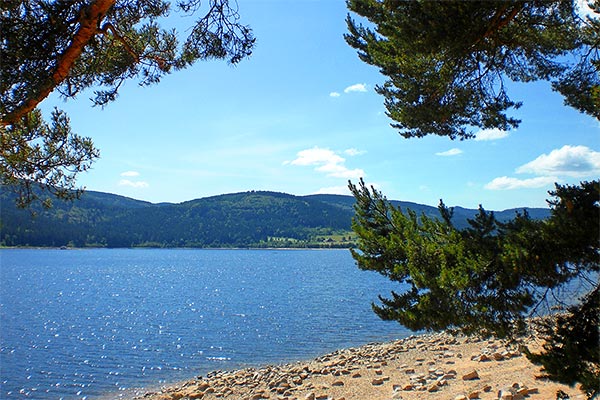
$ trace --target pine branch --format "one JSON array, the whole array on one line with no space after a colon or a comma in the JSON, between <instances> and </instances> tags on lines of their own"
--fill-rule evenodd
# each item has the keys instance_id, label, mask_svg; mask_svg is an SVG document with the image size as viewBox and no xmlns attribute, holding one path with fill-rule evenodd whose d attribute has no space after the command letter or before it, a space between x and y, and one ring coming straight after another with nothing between
<instances>
[{"instance_id":1,"label":"pine branch","mask_svg":"<svg viewBox=\"0 0 600 400\"><path fill-rule=\"evenodd\" d=\"M0 122L0 126L5 126L13 124L30 112L41 102L59 85L67 78L76 61L82 53L84 48L89 42L98 32L99 23L117 0L95 0L87 7L82 11L78 20L79 28L75 34L70 44L58 58L55 66L52 72L46 81L26 100L18 107L1 118Z\"/></svg>"}]
</instances>

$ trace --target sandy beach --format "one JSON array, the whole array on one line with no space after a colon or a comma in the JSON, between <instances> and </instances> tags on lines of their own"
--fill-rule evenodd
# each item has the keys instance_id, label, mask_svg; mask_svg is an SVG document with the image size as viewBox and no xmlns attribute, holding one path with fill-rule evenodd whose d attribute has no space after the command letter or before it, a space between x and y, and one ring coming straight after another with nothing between
<instances>
[{"instance_id":1,"label":"sandy beach","mask_svg":"<svg viewBox=\"0 0 600 400\"><path fill-rule=\"evenodd\" d=\"M216 371L204 376L147 393L134 399L167 400L190 399L244 399L351 400L474 399L555 399L557 391L561 390L569 395L571 399L585 399L585 395L577 389L551 382L543 378L540 368L530 363L517 347L498 340L483 340L442 333L416 336L388 343L370 344L361 347L339 350L309 361L230 371ZM541 344L535 337L529 337L525 341L529 347L534 349Z\"/></svg>"}]
</instances>

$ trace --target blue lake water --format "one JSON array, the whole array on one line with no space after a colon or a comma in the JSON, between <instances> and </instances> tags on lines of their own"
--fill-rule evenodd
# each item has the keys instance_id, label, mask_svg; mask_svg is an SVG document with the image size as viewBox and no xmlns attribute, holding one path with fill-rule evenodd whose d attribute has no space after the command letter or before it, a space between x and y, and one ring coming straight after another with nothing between
<instances>
[{"instance_id":1,"label":"blue lake water","mask_svg":"<svg viewBox=\"0 0 600 400\"><path fill-rule=\"evenodd\" d=\"M0 250L0 399L93 399L109 393L113 396L129 394L132 388L155 387L162 383L186 379L212 371L306 359L339 348L405 337L412 334L396 323L378 320L369 304L398 287L377 273L359 271L347 250L143 250L121 249L65 250L11 250Z\"/></svg>"}]
</instances>

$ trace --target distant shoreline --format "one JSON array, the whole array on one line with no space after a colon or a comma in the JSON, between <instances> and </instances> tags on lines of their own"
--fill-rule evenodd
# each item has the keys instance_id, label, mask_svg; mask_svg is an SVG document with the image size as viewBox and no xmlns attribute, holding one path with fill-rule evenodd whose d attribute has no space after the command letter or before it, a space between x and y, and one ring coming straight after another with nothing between
<instances>
[{"instance_id":1,"label":"distant shoreline","mask_svg":"<svg viewBox=\"0 0 600 400\"><path fill-rule=\"evenodd\" d=\"M323 195L295 196L282 193L254 191L222 195L170 205L154 205L101 192L86 192L77 203L56 201L51 209L36 210L38 215L34 218L30 210L18 209L8 191L2 196L2 218L3 226L0 243L7 246L44 247L60 247L161 248L345 248L357 247L358 238L352 228L352 221L356 216L354 197ZM521 207L493 213L500 222L512 219L525 208L532 219L541 219L549 217L550 209ZM434 206L391 200L392 205L432 218L439 218L439 210ZM460 207L454 207L453 222L457 229L468 227L468 219L475 218L479 210Z\"/></svg>"},{"instance_id":2,"label":"distant shoreline","mask_svg":"<svg viewBox=\"0 0 600 400\"><path fill-rule=\"evenodd\" d=\"M74 247L68 246L64 247L50 246L0 246L0 250L17 249L44 250L84 250L105 249L109 250L114 249L122 249L137 250L141 249L156 250L174 250L178 249L183 250L348 250L354 247L303 247L148 247L144 246L128 247L112 247L96 246Z\"/></svg>"}]
</instances>

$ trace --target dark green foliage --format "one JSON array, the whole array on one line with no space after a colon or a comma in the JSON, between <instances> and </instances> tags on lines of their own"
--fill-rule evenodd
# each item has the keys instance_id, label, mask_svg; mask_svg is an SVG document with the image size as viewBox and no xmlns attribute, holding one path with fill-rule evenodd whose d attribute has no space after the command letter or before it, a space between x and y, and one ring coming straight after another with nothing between
<instances>
[{"instance_id":1,"label":"dark green foliage","mask_svg":"<svg viewBox=\"0 0 600 400\"><path fill-rule=\"evenodd\" d=\"M480 332L487 334L494 332L502 337L512 334L512 330L523 328L518 324L510 324L514 317L533 305L535 300L528 287L520 287L522 277L505 273L506 262L497 233L500 225L493 215L481 209L474 219L470 220L470 227L462 231L455 229L451 224L452 212L442 202L440 206L441 220L418 215L412 210L403 211L393 206L374 189L369 190L361 180L359 187L350 186L357 201L353 228L358 237L358 250L351 251L361 269L377 271L390 278L408 286L404 293L393 293L391 298L381 298L383 306L373 305L377 315L388 320L396 320L412 330L440 330L452 328L459 328L467 333Z\"/></svg>"},{"instance_id":2,"label":"dark green foliage","mask_svg":"<svg viewBox=\"0 0 600 400\"><path fill-rule=\"evenodd\" d=\"M119 88L125 80L136 79L141 86L159 82L161 77L175 69L181 69L197 61L216 58L236 63L251 53L254 41L250 28L240 24L235 2L231 4L226 0L207 0L204 12L187 33L187 38L182 42L181 33L161 27L160 21L174 11L184 15L203 11L199 0L187 0L176 3L162 0L99 0L85 1L21 0L23 1L2 1L0 58L2 62L0 81L0 114L4 123L13 123L33 108L21 112L28 102L34 100L40 101L55 88L66 98L73 98L84 89L91 87L97 88L94 103L102 106L116 98ZM91 24L90 30L86 31L87 24Z\"/></svg>"},{"instance_id":3,"label":"dark green foliage","mask_svg":"<svg viewBox=\"0 0 600 400\"><path fill-rule=\"evenodd\" d=\"M596 117L600 116L598 64L598 20L582 20L577 13L575 2L571 0L537 1L441 1L347 0L348 9L369 21L366 27L349 17L347 21L349 33L345 37L347 42L358 51L359 59L378 68L388 79L383 86L376 86L376 91L384 97L388 115L404 137L421 137L431 134L463 139L473 137L473 128L508 130L517 127L520 121L508 115L508 110L520 108L521 103L510 98L505 85L505 80L524 82L547 79L563 95L570 106Z\"/></svg>"},{"instance_id":4,"label":"dark green foliage","mask_svg":"<svg viewBox=\"0 0 600 400\"><path fill-rule=\"evenodd\" d=\"M549 193L555 198L548 202L553 209L551 223L548 229L548 235L553 238L553 242L560 247L561 262L568 262L573 264L573 274L578 274L581 268L598 270L598 241L600 237L598 233L600 221L598 212L600 199L600 185L598 180L590 182L582 182L580 186L557 185L556 190Z\"/></svg>"},{"instance_id":5,"label":"dark green foliage","mask_svg":"<svg viewBox=\"0 0 600 400\"><path fill-rule=\"evenodd\" d=\"M460 209L450 210L440 204L441 220L396 208L374 190L368 190L361 181L360 187L350 186L358 202L353 228L358 235L359 247L353 253L360 267L377 271L403 284L407 290L382 301L374 310L383 318L397 320L410 328L436 330L450 328L511 338L522 331L525 317L540 309L549 293L593 273L593 293L567 317L558 318L558 327L546 329L549 343L537 360L545 366L554 380L564 373L566 383L580 382L590 396L598 393L598 320L584 315L587 306L598 315L597 295L599 264L599 181L584 182L579 186L558 186L552 194L552 215L547 221L538 221L525 212L506 222L500 222L495 214L482 210L463 228L452 222ZM592 1L593 17L580 17L575 0L523 1L446 1L347 0L348 9L369 21L365 27L348 16L346 42L357 50L361 60L377 67L388 80L375 90L384 97L388 115L403 137L422 137L430 134L463 139L472 138L477 130L494 128L504 130L517 127L521 122L508 114L522 104L509 96L505 82L548 81L564 98L567 105L600 120L599 0ZM576 331L584 334L595 332L585 344L568 335ZM592 351L591 359L577 356ZM568 355L560 350L569 347Z\"/></svg>"},{"instance_id":6,"label":"dark green foliage","mask_svg":"<svg viewBox=\"0 0 600 400\"><path fill-rule=\"evenodd\" d=\"M31 188L47 189L59 198L68 198L75 186L76 173L86 170L98 155L90 139L71 134L68 120L62 112L56 111L53 120L66 135L45 135L42 130L49 131L36 108L55 89L66 99L72 99L87 89L94 88L93 104L103 106L117 98L119 89L126 80L135 80L142 86L158 83L162 77L170 72L188 67L198 60L225 59L234 65L250 54L255 43L250 27L240 24L236 1L212 0L205 2L205 10L188 31L187 38L181 38L182 33L160 26L173 10L180 16L202 11L201 0L184 0L176 3L163 0L28 0L12 1L0 0L0 134L2 138L0 153L2 182L14 185L20 182L18 204L27 206L38 197ZM39 140L44 142L43 148L38 147ZM61 150L52 153L53 148Z\"/></svg>"},{"instance_id":7,"label":"dark green foliage","mask_svg":"<svg viewBox=\"0 0 600 400\"><path fill-rule=\"evenodd\" d=\"M598 333L598 291L600 219L600 187L598 181L582 182L580 186L557 186L551 194L552 215L547 220L532 220L526 211L505 222L498 221L493 213L481 208L465 229L456 229L452 222L453 210L440 203L441 219L435 219L393 206L374 188L369 189L361 179L359 186L349 185L356 199L356 214L352 226L358 238L358 248L351 252L361 269L376 271L401 284L402 293L392 292L391 298L380 297L382 305L373 305L375 311L382 319L395 320L413 330L431 330L456 329L468 334L475 333L513 339L524 332L525 320L547 305L548 294L577 279L587 281L592 290L584 304L573 308L571 316L559 318L557 331L547 331L550 341L545 353L535 359L546 367L552 377L561 374L556 368L562 362L574 363L562 367L570 372L566 380L570 383L577 381L589 386L598 373ZM580 342L569 335L574 329L591 337ZM570 346L568 355L553 352L564 345ZM593 355L580 361L575 355L592 351Z\"/></svg>"},{"instance_id":8,"label":"dark green foliage","mask_svg":"<svg viewBox=\"0 0 600 400\"><path fill-rule=\"evenodd\" d=\"M547 341L543 346L544 352L536 354L527 353L527 357L533 362L544 366L545 372L550 379L572 386L581 382L581 389L586 392L589 399L600 395L600 354L599 347L600 337L599 333L600 325L600 295L598 287L593 292L588 293L580 304L569 308L568 313L559 315L555 318L544 320L539 324L542 334Z\"/></svg>"},{"instance_id":9,"label":"dark green foliage","mask_svg":"<svg viewBox=\"0 0 600 400\"><path fill-rule=\"evenodd\" d=\"M55 201L53 209L44 209L36 204L31 207L38 215L33 219L29 210L18 210L14 205L15 196L3 186L0 198L1 216L0 243L11 246L62 246L70 242L76 246L96 246L127 247L153 244L162 247L225 247L229 246L246 247L329 247L338 246L349 247L354 239L350 235L354 198L349 196L315 195L301 197L269 192L252 192L224 195L195 200L178 204L154 204L105 193L87 192L82 195L81 199L73 202ZM411 203L397 202L403 206L430 214L434 214L435 208ZM536 209L531 211L547 217L548 209ZM472 216L477 211L463 209L463 214ZM461 216L456 222L461 225L466 222Z\"/></svg>"},{"instance_id":10,"label":"dark green foliage","mask_svg":"<svg viewBox=\"0 0 600 400\"><path fill-rule=\"evenodd\" d=\"M65 114L57 110L52 113L52 125L44 123L40 110L35 110L19 122L0 130L0 183L6 188L14 188L18 194L16 201L19 207L24 207L39 199L41 194L39 190L34 190L33 186L42 188L60 198L71 199L78 197L82 191L75 190L75 181L77 174L90 168L92 163L99 155L92 142L89 138L83 138L71 132L69 121ZM51 202L49 197L43 201L44 206L49 207Z\"/></svg>"},{"instance_id":11,"label":"dark green foliage","mask_svg":"<svg viewBox=\"0 0 600 400\"><path fill-rule=\"evenodd\" d=\"M211 197L178 204L152 204L103 193L87 192L76 202L55 201L54 208L47 210L34 206L37 216L33 219L29 210L17 210L11 202L15 200L9 191L1 196L2 216L2 232L0 240L4 245L61 246L70 242L76 246L128 247L152 245L162 247L279 247L287 244L300 247L320 245L312 239L327 233L342 232L347 236L350 232L351 212L315 199L270 192L248 192ZM269 241L269 237L286 239Z\"/></svg>"},{"instance_id":12,"label":"dark green foliage","mask_svg":"<svg viewBox=\"0 0 600 400\"><path fill-rule=\"evenodd\" d=\"M598 210L600 206L600 181L584 182L579 186L559 186L551 193L556 199L548 202L553 206L553 213L545 232L549 244L546 249L547 263L553 262L560 267L548 274L547 280L566 281L575 278L586 277L589 272L593 272L590 284L595 288L584 296L579 303L569 307L567 313L557 315L556 319L543 320L540 327L543 335L547 342L543 347L543 352L536 354L529 353L528 357L534 362L543 366L549 378L570 385L581 384L581 388L591 399L600 396L600 296L598 283L599 261L600 216Z\"/></svg>"}]
</instances>

